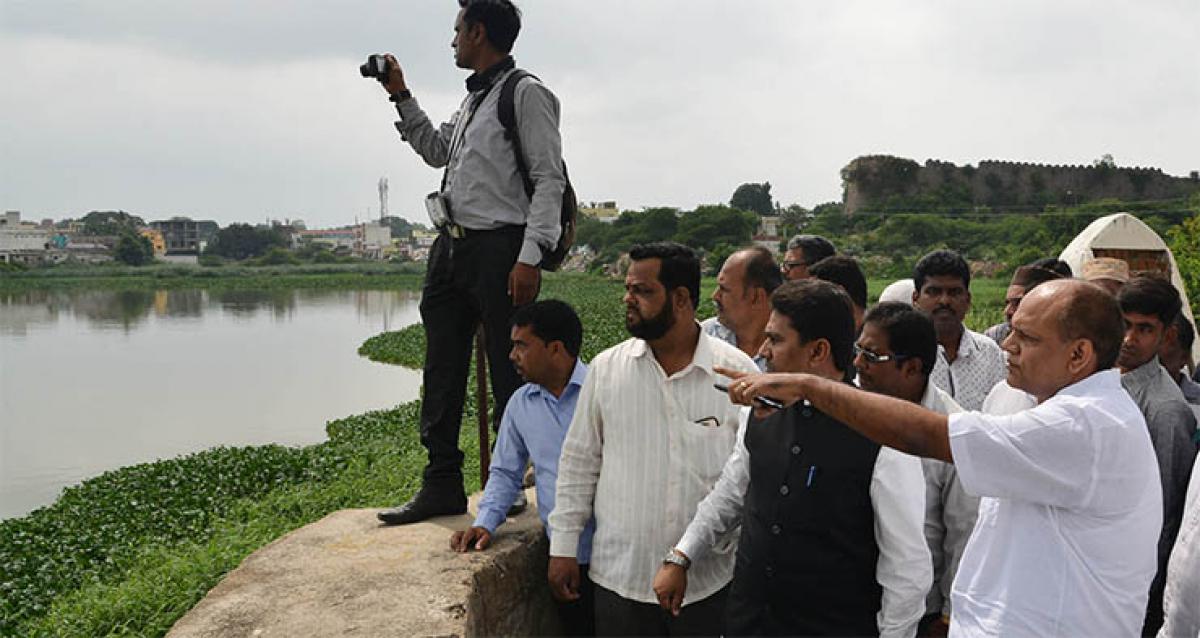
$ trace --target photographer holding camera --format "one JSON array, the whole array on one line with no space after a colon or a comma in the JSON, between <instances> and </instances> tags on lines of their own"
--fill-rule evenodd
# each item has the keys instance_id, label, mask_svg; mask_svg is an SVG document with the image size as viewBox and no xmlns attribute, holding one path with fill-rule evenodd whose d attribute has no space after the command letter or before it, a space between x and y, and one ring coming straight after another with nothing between
<instances>
[{"instance_id":1,"label":"photographer holding camera","mask_svg":"<svg viewBox=\"0 0 1200 638\"><path fill-rule=\"evenodd\" d=\"M539 263L558 241L563 193L566 182L561 155L558 100L542 83L526 73L516 84L513 99L518 144L528 177L528 183L517 162L516 150L499 117L501 88L510 75L520 72L509 54L520 29L520 13L509 0L461 0L451 45L457 67L475 71L466 81L468 94L450 121L436 128L409 91L401 67L392 55L371 56L360 72L380 80L402 118L395 124L402 138L433 168L446 167L439 192L430 195L426 203L439 235L430 251L420 307L427 343L423 378L424 398L421 409L421 441L429 453L420 492L406 504L379 512L379 519L388 524L409 524L437 516L464 513L467 505L462 477L463 456L458 443L472 343L478 322L483 324L494 403L492 417L501 415L509 398L521 382L508 357L511 348L509 322L515 307L535 301L540 285Z\"/></svg>"}]
</instances>

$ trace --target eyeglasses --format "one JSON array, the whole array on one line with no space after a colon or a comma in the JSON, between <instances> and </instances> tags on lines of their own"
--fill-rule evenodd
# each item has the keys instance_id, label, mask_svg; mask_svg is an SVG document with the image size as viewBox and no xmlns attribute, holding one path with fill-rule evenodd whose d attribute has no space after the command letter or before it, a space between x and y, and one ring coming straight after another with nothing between
<instances>
[{"instance_id":1,"label":"eyeglasses","mask_svg":"<svg viewBox=\"0 0 1200 638\"><path fill-rule=\"evenodd\" d=\"M879 354L871 350L863 348L854 343L853 349L855 356L861 355L868 363L875 364L885 363L890 361L894 361L898 362L915 357L917 355L905 354Z\"/></svg>"},{"instance_id":2,"label":"eyeglasses","mask_svg":"<svg viewBox=\"0 0 1200 638\"><path fill-rule=\"evenodd\" d=\"M806 262L800 261L795 262L783 262L780 267L782 272L786 273L795 268L805 267L807 266Z\"/></svg>"}]
</instances>

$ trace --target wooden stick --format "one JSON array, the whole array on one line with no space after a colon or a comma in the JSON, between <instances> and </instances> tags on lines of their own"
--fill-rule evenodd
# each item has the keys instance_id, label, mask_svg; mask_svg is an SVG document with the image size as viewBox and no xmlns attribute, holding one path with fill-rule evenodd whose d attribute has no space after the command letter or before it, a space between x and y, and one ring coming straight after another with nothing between
<instances>
[{"instance_id":1,"label":"wooden stick","mask_svg":"<svg viewBox=\"0 0 1200 638\"><path fill-rule=\"evenodd\" d=\"M479 448L481 488L486 487L489 477L490 459L489 429L487 385L488 374L484 332L481 323L477 328L475 344L476 396L477 403Z\"/></svg>"}]
</instances>

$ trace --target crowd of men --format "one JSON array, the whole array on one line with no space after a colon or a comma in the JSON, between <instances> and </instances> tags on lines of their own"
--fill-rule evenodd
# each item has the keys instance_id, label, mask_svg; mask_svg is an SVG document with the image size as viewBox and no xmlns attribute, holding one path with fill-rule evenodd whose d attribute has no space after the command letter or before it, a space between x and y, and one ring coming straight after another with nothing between
<instances>
[{"instance_id":1,"label":"crowd of men","mask_svg":"<svg viewBox=\"0 0 1200 638\"><path fill-rule=\"evenodd\" d=\"M410 501L378 513L381 522L399 525L467 511L458 438L475 327L482 325L498 433L488 481L473 524L449 538L454 551L486 550L507 516L524 509L527 466L532 465L539 513L549 536L548 586L559 603L563 631L575 635L1183 636L1200 638L1200 472L1194 472L1200 388L1187 373L1195 332L1170 281L1150 274L1131 274L1124 261L1097 258L1077 274L1052 257L1018 268L1005 295L1005 321L981 334L963 324L972 301L969 264L952 251L934 251L917 262L911 279L894 283L869 307L864 271L825 238L803 235L790 240L781 261L763 247L746 247L723 262L712 298L718 315L698 323L701 263L693 250L671 242L636 246L625 279L625 322L630 338L585 363L579 359L584 327L569 304L538 298L541 266L559 249L561 210L570 193L561 153L558 99L539 79L517 68L511 52L522 22L510 0L460 0L451 43L456 66L471 71L462 105L447 123L435 127L413 95L395 56L375 72L400 117L394 128L430 166L446 169L427 206L439 233L430 253L420 307L427 342L420 426L428 457L421 489Z\"/></svg>"},{"instance_id":2,"label":"crowd of men","mask_svg":"<svg viewBox=\"0 0 1200 638\"><path fill-rule=\"evenodd\" d=\"M916 263L910 299L865 306L865 279L854 258L834 254L809 263L801 236L791 262L778 266L769 251L755 245L730 255L720 271L712 298L718 314L697 323L701 264L693 250L671 243L634 247L624 297L630 339L601 353L587 366L577 358L583 330L572 308L559 300L540 301L519 309L511 324L512 360L526 382L505 409L489 480L474 526L454 534L450 545L459 552L486 548L521 487L525 464L531 460L537 474L538 508L550 538L549 582L563 609L563 629L576 635L1130 635L1195 636L1200 630L1200 504L1194 479L1196 416L1181 387L1193 383L1186 368L1193 334L1176 289L1160 276L1124 274L1115 292L1069 274L1062 263L1019 267L1006 293L1005 323L988 330L999 342L962 325L971 303L969 265L952 251L935 251Z\"/></svg>"}]
</instances>

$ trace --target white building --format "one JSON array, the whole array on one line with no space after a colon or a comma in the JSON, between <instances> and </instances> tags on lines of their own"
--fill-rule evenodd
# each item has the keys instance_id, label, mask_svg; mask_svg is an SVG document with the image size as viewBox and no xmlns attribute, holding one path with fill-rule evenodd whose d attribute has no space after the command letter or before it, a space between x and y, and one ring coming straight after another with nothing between
<instances>
[{"instance_id":1,"label":"white building","mask_svg":"<svg viewBox=\"0 0 1200 638\"><path fill-rule=\"evenodd\" d=\"M0 221L0 262L11 263L41 263L44 259L50 243L50 233L45 229L35 225L20 223L20 211L7 211Z\"/></svg>"}]
</instances>

